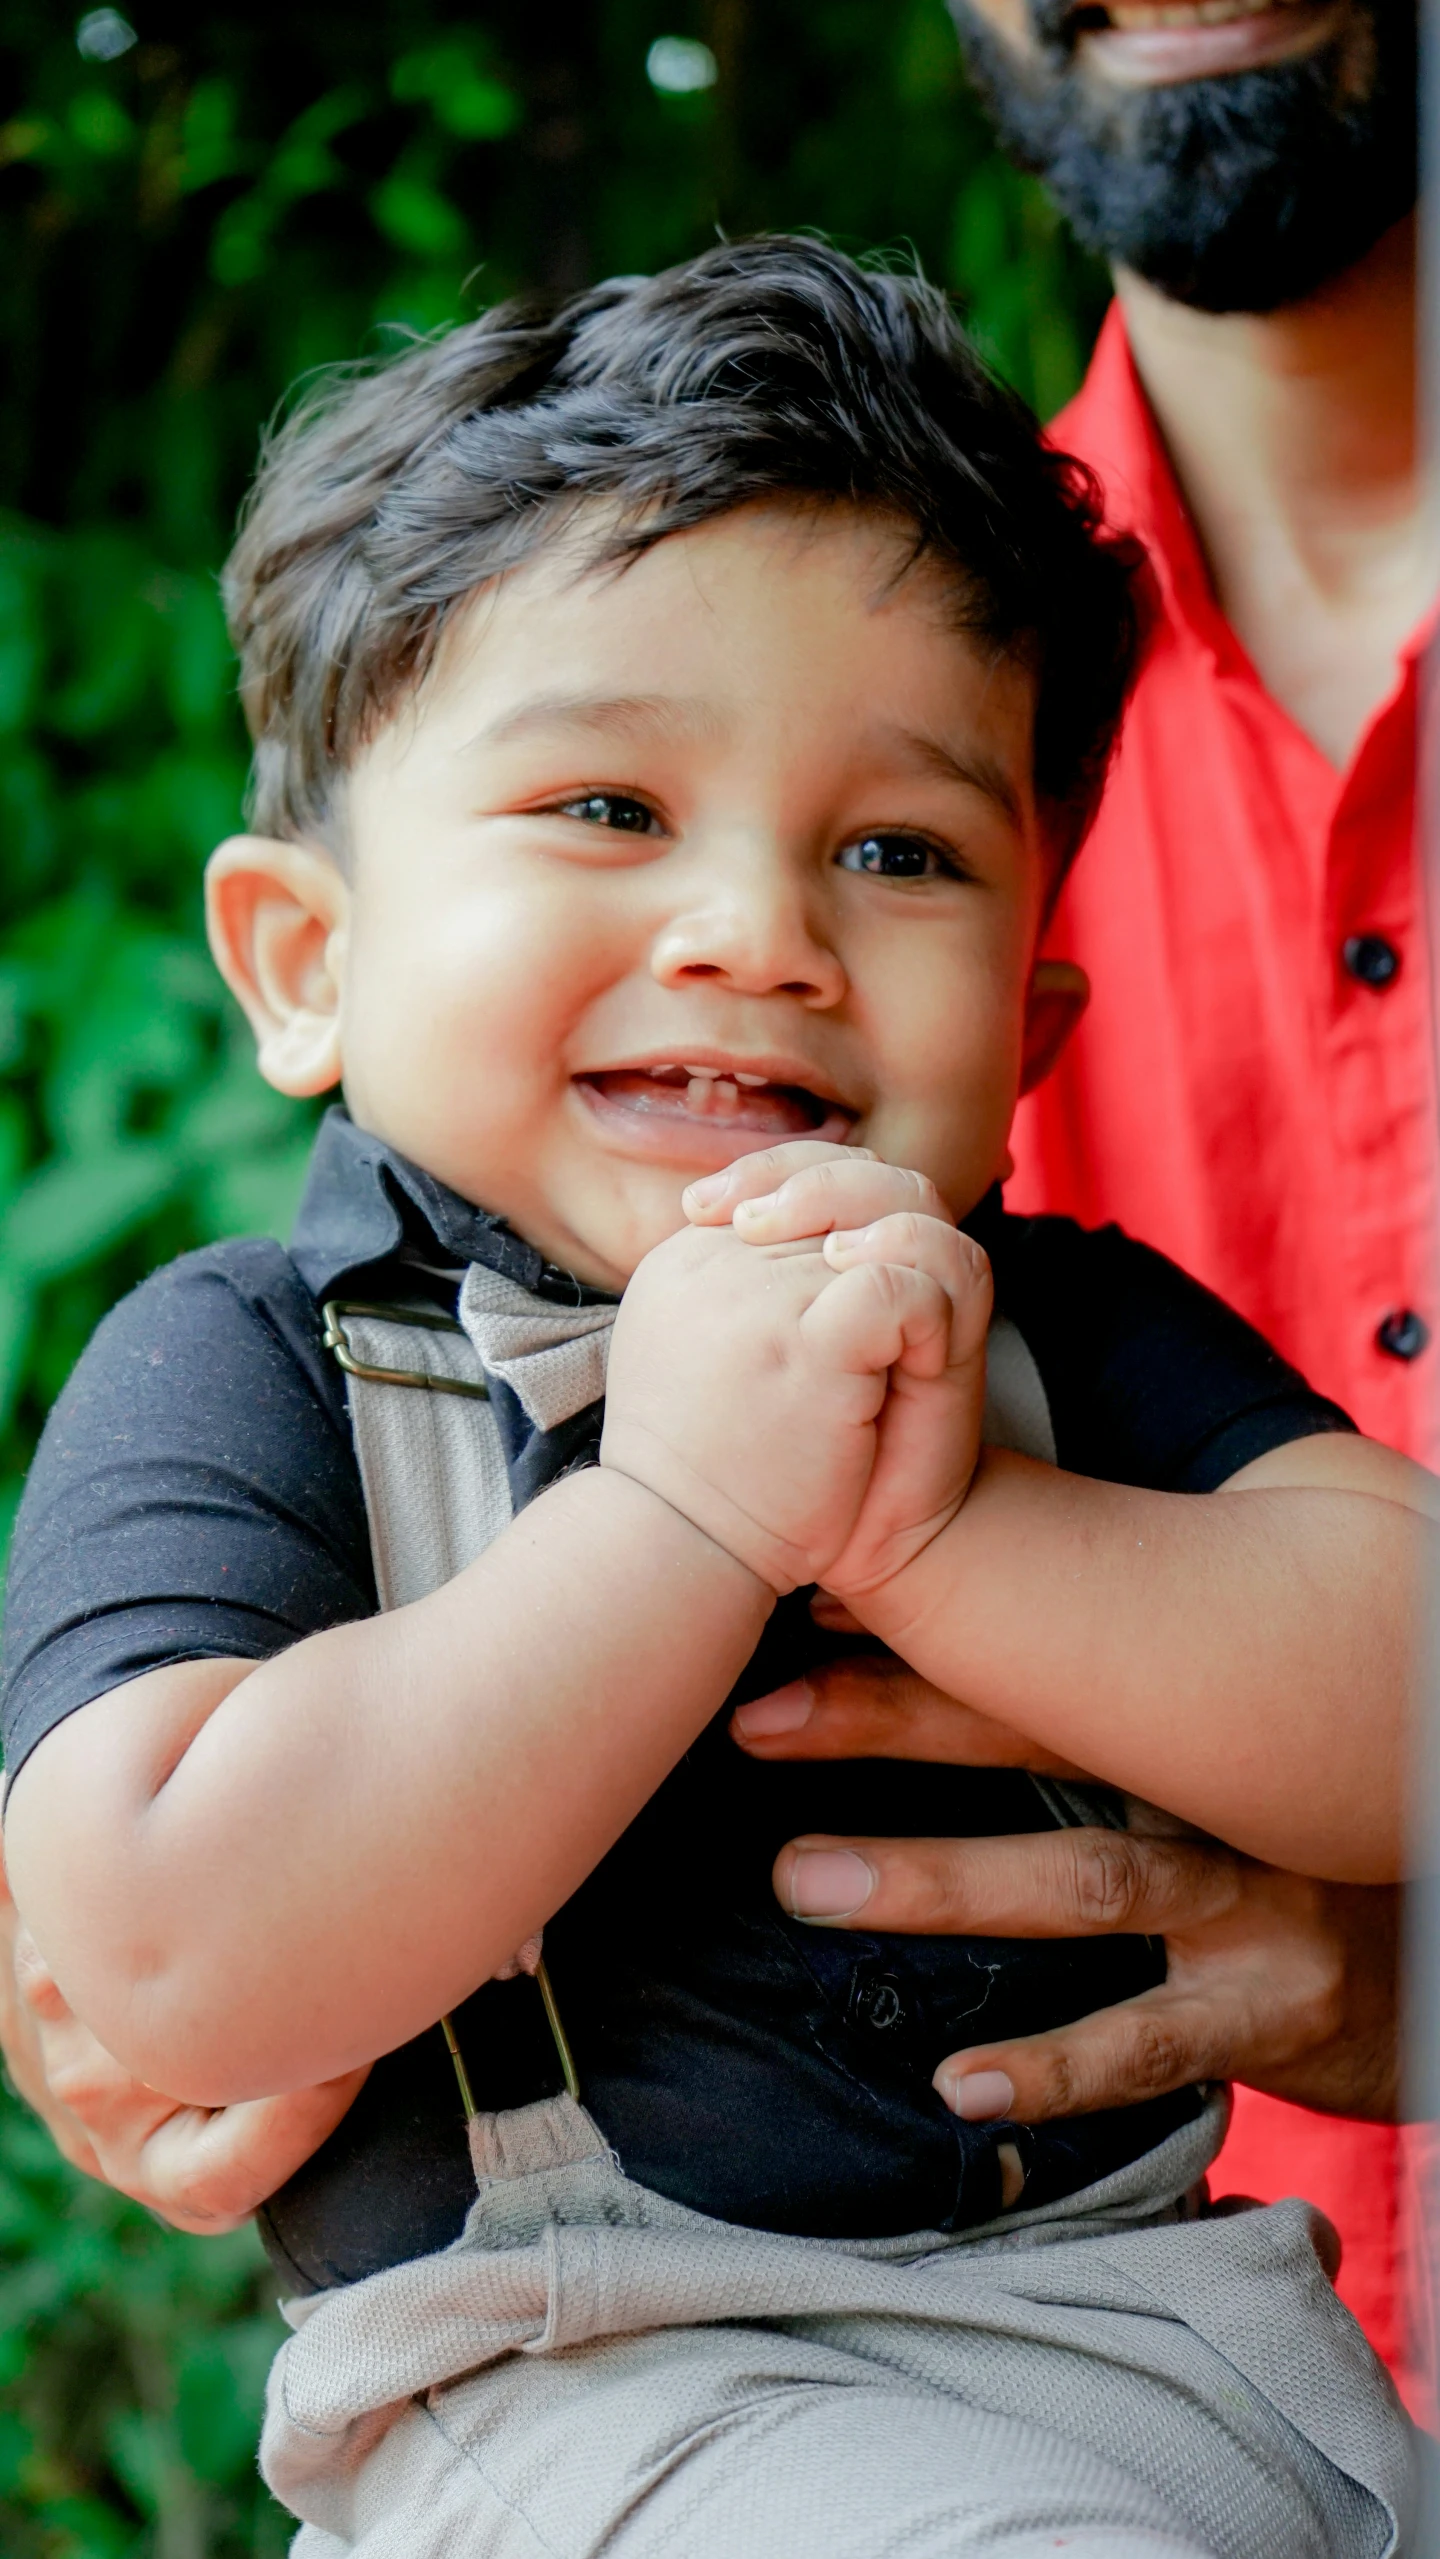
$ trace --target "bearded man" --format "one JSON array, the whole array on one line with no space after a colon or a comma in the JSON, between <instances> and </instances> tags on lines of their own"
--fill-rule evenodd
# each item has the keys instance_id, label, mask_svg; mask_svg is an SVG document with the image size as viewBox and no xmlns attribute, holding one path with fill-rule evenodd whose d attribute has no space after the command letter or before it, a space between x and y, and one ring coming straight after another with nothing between
<instances>
[{"instance_id":1,"label":"bearded man","mask_svg":"<svg viewBox=\"0 0 1440 2559\"><path fill-rule=\"evenodd\" d=\"M1233 1302L1368 1432L1433 1465L1440 1451L1434 1047L1422 883L1413 824L1417 675L1437 574L1415 437L1416 42L1408 0L951 0L969 66L1012 155L1041 176L1084 243L1110 260L1117 290L1085 385L1052 434L1098 472L1111 518L1139 531L1154 566L1155 629L1103 810L1057 916L1050 954L1093 982L1092 1007L1055 1074L1023 1108L1008 1205L1123 1224ZM862 1924L979 1927L1150 1924L1170 1937L1171 1977L1164 1993L1030 2046L963 2057L979 2108L978 2061L994 2084L992 2111L1031 2120L1171 2086L1204 2067L1345 2115L1382 2115L1394 2105L1392 1898L1323 1895L1193 1846L1144 1847L1119 1885L1015 1841L998 1853L869 1845L878 1880ZM1402 2368L1399 2137L1387 2124L1329 2119L1243 2086L1215 2190L1307 2195L1330 2215L1346 2244L1340 2288L1387 2359ZM908 1719L934 1757L943 1701L875 1672L867 1700L846 1665L807 1733L807 1748L895 1746ZM955 1757L976 1753L951 1709Z\"/></svg>"}]
</instances>

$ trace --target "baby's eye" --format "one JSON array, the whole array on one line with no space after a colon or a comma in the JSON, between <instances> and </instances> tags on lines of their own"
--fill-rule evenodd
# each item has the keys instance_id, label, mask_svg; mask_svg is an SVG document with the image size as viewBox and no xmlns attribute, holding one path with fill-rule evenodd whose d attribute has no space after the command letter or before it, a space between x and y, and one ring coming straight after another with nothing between
<instances>
[{"instance_id":1,"label":"baby's eye","mask_svg":"<svg viewBox=\"0 0 1440 2559\"><path fill-rule=\"evenodd\" d=\"M897 832L871 833L843 847L837 858L839 868L897 880L957 876L957 867L936 846L919 836Z\"/></svg>"},{"instance_id":2,"label":"baby's eye","mask_svg":"<svg viewBox=\"0 0 1440 2559\"><path fill-rule=\"evenodd\" d=\"M606 791L593 791L561 804L558 813L591 825L629 833L644 834L660 831L653 811L635 797L621 793Z\"/></svg>"}]
</instances>

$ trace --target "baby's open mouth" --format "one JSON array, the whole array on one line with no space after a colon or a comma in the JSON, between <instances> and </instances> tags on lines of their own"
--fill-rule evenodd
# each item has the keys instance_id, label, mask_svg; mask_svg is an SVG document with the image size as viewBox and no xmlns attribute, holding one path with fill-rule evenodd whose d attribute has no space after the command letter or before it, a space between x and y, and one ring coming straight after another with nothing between
<instances>
[{"instance_id":1,"label":"baby's open mouth","mask_svg":"<svg viewBox=\"0 0 1440 2559\"><path fill-rule=\"evenodd\" d=\"M745 1144L774 1144L794 1137L815 1136L840 1144L849 1136L856 1115L850 1108L799 1084L777 1082L755 1072L679 1062L644 1067L594 1071L575 1079L584 1095L607 1116L626 1114L639 1121L660 1123L656 1135L668 1129L678 1136L684 1131L739 1140L732 1152L744 1151Z\"/></svg>"}]
</instances>

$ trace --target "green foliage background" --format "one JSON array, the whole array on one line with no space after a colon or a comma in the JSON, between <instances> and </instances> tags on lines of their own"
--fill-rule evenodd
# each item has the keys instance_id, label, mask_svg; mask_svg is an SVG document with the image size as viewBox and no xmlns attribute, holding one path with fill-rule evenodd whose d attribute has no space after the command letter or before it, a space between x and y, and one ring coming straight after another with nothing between
<instances>
[{"instance_id":1,"label":"green foliage background","mask_svg":"<svg viewBox=\"0 0 1440 2559\"><path fill-rule=\"evenodd\" d=\"M443 0L223 0L201 13L133 0L137 40L107 61L85 56L69 8L9 0L0 21L0 1510L3 1538L43 1414L101 1313L155 1262L226 1232L285 1229L307 1146L308 1117L259 1083L198 931L200 863L238 820L246 759L215 581L261 425L288 383L313 366L464 315L522 283L568 285L681 257L723 227L819 226L851 246L908 245L962 296L994 359L1046 414L1076 383L1104 295L1037 189L1001 161L963 84L943 0L476 0L468 12ZM264 2559L289 2538L252 2467L260 2388L279 2325L253 2240L186 2240L65 2168L25 2110L0 2094L0 2544L9 2559ZM650 44L664 34L708 43L720 75L710 90L662 95L646 77Z\"/></svg>"}]
</instances>

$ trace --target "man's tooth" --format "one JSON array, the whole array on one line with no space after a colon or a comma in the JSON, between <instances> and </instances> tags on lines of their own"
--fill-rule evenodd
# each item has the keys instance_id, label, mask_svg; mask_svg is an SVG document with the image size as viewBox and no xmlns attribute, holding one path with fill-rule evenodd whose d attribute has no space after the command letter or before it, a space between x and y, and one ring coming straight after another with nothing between
<instances>
[{"instance_id":1,"label":"man's tooth","mask_svg":"<svg viewBox=\"0 0 1440 2559\"><path fill-rule=\"evenodd\" d=\"M734 1080L737 1084L748 1089L758 1089L764 1087L771 1080L762 1075L736 1070Z\"/></svg>"}]
</instances>

